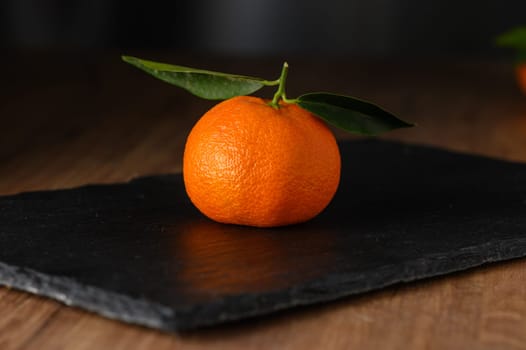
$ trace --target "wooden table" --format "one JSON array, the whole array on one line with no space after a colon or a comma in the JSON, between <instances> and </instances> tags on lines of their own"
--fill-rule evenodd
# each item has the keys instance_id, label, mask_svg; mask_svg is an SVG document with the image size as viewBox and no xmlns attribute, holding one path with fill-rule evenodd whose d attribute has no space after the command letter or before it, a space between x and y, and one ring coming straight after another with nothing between
<instances>
[{"instance_id":1,"label":"wooden table","mask_svg":"<svg viewBox=\"0 0 526 350\"><path fill-rule=\"evenodd\" d=\"M331 349L522 349L526 348L526 260L516 260L422 282L392 287L385 290L324 305L304 308L241 324L179 335L166 334L110 320L36 296L0 287L0 349L206 349L211 348L234 349ZM213 104L149 77L119 62L119 53L64 53L27 52L9 54L0 58L3 66L0 87L0 194L11 194L23 191L72 187L88 183L106 183L126 180L141 175L179 171L186 134L199 116ZM375 101L406 119L419 123L417 128L390 132L385 138L526 162L526 98L520 94L514 82L512 68L505 62L462 60L420 60L310 59L292 57L288 91L291 98L308 91L327 90L350 94ZM146 57L230 72L259 75L269 79L278 76L281 61L273 59L209 57L173 54L145 53ZM262 95L271 96L273 91L264 89ZM336 132L340 138L349 136Z\"/></svg>"}]
</instances>

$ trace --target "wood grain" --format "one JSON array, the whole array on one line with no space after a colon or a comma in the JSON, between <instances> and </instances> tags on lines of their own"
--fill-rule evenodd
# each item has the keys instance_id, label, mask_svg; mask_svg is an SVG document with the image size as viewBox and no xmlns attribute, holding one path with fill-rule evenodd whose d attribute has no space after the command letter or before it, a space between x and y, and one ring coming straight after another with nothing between
<instances>
[{"instance_id":1,"label":"wood grain","mask_svg":"<svg viewBox=\"0 0 526 350\"><path fill-rule=\"evenodd\" d=\"M516 260L441 278L389 288L383 291L328 304L305 308L249 322L177 335L166 334L110 320L42 298L0 287L0 349L241 349L326 349L526 349L526 260ZM30 190L72 187L88 183L104 183L127 180L140 175L179 171L185 136L198 117L212 105L131 69L120 62L117 53L64 54L35 52L9 54L0 59L5 70L0 85L0 194L11 194ZM327 90L351 94L377 102L406 119L418 123L418 128L391 132L386 138L518 161L526 161L526 98L520 94L514 82L512 67L500 62L438 61L322 60L290 59L289 97L310 91ZM279 72L280 62L272 59L233 59L229 57L206 58L188 55L149 53L147 57L169 60L177 63L271 78ZM336 130L338 138L350 137Z\"/></svg>"}]
</instances>

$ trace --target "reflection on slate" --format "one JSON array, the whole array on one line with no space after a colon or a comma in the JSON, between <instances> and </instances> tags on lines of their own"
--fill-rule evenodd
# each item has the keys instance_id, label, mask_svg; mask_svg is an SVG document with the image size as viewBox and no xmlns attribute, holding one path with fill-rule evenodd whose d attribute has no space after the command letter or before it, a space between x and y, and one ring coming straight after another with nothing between
<instances>
[{"instance_id":1,"label":"reflection on slate","mask_svg":"<svg viewBox=\"0 0 526 350\"><path fill-rule=\"evenodd\" d=\"M191 329L265 314L299 305L310 304L377 289L394 284L458 271L489 262L526 256L526 165L504 162L421 147L376 141L342 142L343 169L341 186L334 201L319 217L305 224L275 229L258 229L213 223L199 214L186 199L180 174L138 179L126 184L90 186L69 190L35 192L0 198L0 283L63 301L116 319L166 330Z\"/></svg>"}]
</instances>

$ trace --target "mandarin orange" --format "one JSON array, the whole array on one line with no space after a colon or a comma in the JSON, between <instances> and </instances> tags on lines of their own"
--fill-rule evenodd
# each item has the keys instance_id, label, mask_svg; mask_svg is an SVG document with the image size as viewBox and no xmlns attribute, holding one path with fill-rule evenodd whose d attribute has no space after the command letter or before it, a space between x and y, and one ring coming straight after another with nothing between
<instances>
[{"instance_id":1,"label":"mandarin orange","mask_svg":"<svg viewBox=\"0 0 526 350\"><path fill-rule=\"evenodd\" d=\"M295 104L280 103L279 108L271 107L266 100L250 96L237 96L219 103L203 115L190 132L185 147L183 161L183 173L185 188L191 201L204 215L218 222L259 227L283 226L307 221L323 211L333 197L339 184L341 163L338 145L331 131L323 121Z\"/></svg>"}]
</instances>

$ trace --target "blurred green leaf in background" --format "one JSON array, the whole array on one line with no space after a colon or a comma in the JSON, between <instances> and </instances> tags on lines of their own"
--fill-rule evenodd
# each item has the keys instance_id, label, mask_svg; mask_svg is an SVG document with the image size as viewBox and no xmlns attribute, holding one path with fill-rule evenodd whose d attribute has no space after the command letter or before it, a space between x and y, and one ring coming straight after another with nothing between
<instances>
[{"instance_id":1,"label":"blurred green leaf in background","mask_svg":"<svg viewBox=\"0 0 526 350\"><path fill-rule=\"evenodd\" d=\"M526 62L526 26L521 26L510 30L502 34L496 38L496 43L498 46L510 48L515 49L516 55L517 63L521 63Z\"/></svg>"}]
</instances>

